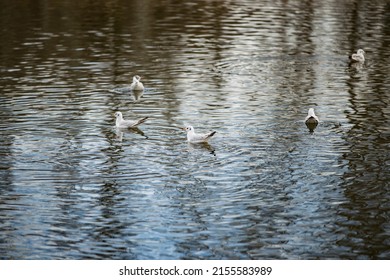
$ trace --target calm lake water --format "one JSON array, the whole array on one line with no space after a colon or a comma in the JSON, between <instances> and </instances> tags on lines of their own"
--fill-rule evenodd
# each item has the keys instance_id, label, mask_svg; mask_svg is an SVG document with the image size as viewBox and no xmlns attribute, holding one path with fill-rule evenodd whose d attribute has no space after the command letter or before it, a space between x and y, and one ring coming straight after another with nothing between
<instances>
[{"instance_id":1,"label":"calm lake water","mask_svg":"<svg viewBox=\"0 0 390 280\"><path fill-rule=\"evenodd\" d=\"M390 1L379 0L259 1L188 1L150 0L126 1L0 0L0 259L390 259ZM185 133L179 127L192 124L198 132L218 131L209 144L192 145L187 143ZM119 109L127 119L150 117L138 130L116 130L114 114ZM128 86L135 74L140 75L146 88L142 96L108 92L112 88ZM305 125L304 120L310 107L314 108L321 121L312 133ZM350 66L348 56L361 47L366 53L366 64Z\"/></svg>"}]
</instances>

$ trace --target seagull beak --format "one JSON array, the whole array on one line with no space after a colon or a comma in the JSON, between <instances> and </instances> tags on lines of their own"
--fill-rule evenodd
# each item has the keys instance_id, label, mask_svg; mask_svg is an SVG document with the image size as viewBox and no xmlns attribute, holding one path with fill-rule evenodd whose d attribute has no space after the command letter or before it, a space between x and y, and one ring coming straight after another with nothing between
<instances>
[{"instance_id":1,"label":"seagull beak","mask_svg":"<svg viewBox=\"0 0 390 280\"><path fill-rule=\"evenodd\" d=\"M181 129L185 131L187 129L185 127L181 127Z\"/></svg>"}]
</instances>

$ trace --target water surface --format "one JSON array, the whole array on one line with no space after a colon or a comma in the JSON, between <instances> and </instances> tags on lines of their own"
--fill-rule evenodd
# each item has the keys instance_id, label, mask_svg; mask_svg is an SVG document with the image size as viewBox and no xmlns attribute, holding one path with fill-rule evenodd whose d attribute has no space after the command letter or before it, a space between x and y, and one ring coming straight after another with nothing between
<instances>
[{"instance_id":1,"label":"water surface","mask_svg":"<svg viewBox=\"0 0 390 280\"><path fill-rule=\"evenodd\" d=\"M0 0L0 7L0 157L0 255L2 259L388 259L390 255L390 77L390 6L388 1L166 1L21 1ZM199 131L218 131L209 144L193 145L187 143L185 133L179 128L189 124ZM114 114L118 109L128 119L149 116L148 121L136 130L117 130L114 126ZM110 93L109 89L129 85L134 74L140 75L146 88L142 96ZM321 122L314 132L309 132L303 121L310 107L314 108ZM351 67L347 56L359 48L366 50L366 64Z\"/></svg>"}]
</instances>

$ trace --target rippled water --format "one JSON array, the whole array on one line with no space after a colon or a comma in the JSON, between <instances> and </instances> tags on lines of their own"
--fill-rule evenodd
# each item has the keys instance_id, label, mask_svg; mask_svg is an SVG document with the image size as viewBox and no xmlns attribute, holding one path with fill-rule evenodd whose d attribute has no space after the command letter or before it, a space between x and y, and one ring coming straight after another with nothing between
<instances>
[{"instance_id":1,"label":"rippled water","mask_svg":"<svg viewBox=\"0 0 390 280\"><path fill-rule=\"evenodd\" d=\"M143 1L22 1L0 0L0 118L0 257L6 259L388 259L390 255L390 75L390 4L386 1ZM185 133L178 128L191 123L198 131L216 130L217 134L208 144L194 145L187 143ZM148 121L136 130L117 131L114 127L114 113L121 110L126 118L149 116ZM128 85L135 74L141 75L146 89L142 96L110 93L109 89ZM310 107L314 107L321 122L314 132L309 132L303 121ZM348 55L359 48L366 50L366 62L363 67L349 66Z\"/></svg>"}]
</instances>

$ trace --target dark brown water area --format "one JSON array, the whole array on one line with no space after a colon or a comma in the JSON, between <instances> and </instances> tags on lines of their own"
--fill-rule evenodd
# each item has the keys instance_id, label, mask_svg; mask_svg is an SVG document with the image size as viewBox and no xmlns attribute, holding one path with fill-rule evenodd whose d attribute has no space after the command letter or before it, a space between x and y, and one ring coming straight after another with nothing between
<instances>
[{"instance_id":1,"label":"dark brown water area","mask_svg":"<svg viewBox=\"0 0 390 280\"><path fill-rule=\"evenodd\" d=\"M79 1L0 0L0 259L390 259L390 1L249 1L235 0L225 1L111 0ZM190 124L198 131L218 131L208 144L189 144L181 128ZM150 117L138 130L119 130L115 128L115 111L130 119ZM141 75L145 88L143 94L110 92L113 88L129 86L134 75ZM314 108L320 122L311 133L304 122L309 108ZM359 49L365 49L365 64L350 65L348 56Z\"/></svg>"}]
</instances>

